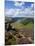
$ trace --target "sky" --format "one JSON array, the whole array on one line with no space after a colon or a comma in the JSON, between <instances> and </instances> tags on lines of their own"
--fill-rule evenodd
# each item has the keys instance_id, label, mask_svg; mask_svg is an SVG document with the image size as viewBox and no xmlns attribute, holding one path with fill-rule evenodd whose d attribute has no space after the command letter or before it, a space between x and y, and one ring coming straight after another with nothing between
<instances>
[{"instance_id":1,"label":"sky","mask_svg":"<svg viewBox=\"0 0 35 46\"><path fill-rule=\"evenodd\" d=\"M5 16L12 17L33 17L34 15L34 3L32 2L28 2L18 1L6 0L5 3Z\"/></svg>"}]
</instances>

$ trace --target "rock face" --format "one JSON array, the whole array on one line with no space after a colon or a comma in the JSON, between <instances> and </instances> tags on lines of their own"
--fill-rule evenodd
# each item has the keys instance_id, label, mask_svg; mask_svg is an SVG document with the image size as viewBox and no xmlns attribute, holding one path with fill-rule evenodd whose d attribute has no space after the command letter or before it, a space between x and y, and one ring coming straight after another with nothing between
<instances>
[{"instance_id":1,"label":"rock face","mask_svg":"<svg viewBox=\"0 0 35 46\"><path fill-rule=\"evenodd\" d=\"M5 30L10 31L11 30L16 31L15 27L10 24L12 23L5 23Z\"/></svg>"}]
</instances>

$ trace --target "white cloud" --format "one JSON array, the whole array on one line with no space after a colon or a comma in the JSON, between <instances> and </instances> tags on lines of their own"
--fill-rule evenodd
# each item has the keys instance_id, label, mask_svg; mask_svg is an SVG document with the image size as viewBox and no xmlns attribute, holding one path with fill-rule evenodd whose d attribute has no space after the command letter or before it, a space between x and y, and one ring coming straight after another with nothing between
<instances>
[{"instance_id":1,"label":"white cloud","mask_svg":"<svg viewBox=\"0 0 35 46\"><path fill-rule=\"evenodd\" d=\"M25 8L24 11L20 10L20 12L16 15L20 17L26 17L24 16L29 17L33 17L34 12L33 14L33 12L34 11L29 8Z\"/></svg>"},{"instance_id":2,"label":"white cloud","mask_svg":"<svg viewBox=\"0 0 35 46\"><path fill-rule=\"evenodd\" d=\"M20 9L6 9L5 12L6 17L7 16L11 16L11 17L15 16L19 13Z\"/></svg>"},{"instance_id":3,"label":"white cloud","mask_svg":"<svg viewBox=\"0 0 35 46\"><path fill-rule=\"evenodd\" d=\"M34 12L31 7L29 8L25 8L24 10L20 9L14 9L10 8L12 9L8 9L5 11L5 15L11 17L26 17L24 16L29 17L33 17L34 16Z\"/></svg>"},{"instance_id":4,"label":"white cloud","mask_svg":"<svg viewBox=\"0 0 35 46\"><path fill-rule=\"evenodd\" d=\"M22 6L22 4L26 4L25 3L21 1L22 2L17 1L16 0L14 5L17 6Z\"/></svg>"},{"instance_id":5,"label":"white cloud","mask_svg":"<svg viewBox=\"0 0 35 46\"><path fill-rule=\"evenodd\" d=\"M5 15L12 16L14 16L16 11L15 9L8 9L5 11Z\"/></svg>"}]
</instances>

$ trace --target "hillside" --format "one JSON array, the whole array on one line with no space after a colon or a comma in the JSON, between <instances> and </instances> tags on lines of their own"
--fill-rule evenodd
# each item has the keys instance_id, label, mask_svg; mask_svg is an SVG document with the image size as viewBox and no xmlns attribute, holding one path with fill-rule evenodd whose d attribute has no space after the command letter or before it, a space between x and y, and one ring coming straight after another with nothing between
<instances>
[{"instance_id":1,"label":"hillside","mask_svg":"<svg viewBox=\"0 0 35 46\"><path fill-rule=\"evenodd\" d=\"M34 19L32 18L27 18L21 17L23 18L6 18L8 19L4 18L7 20L4 21L8 21L6 23L11 25L11 27L12 29L8 31L5 30L5 45L10 45L23 44L33 44L34 42ZM8 20L11 19L11 21ZM11 22L11 23L10 24L10 22ZM8 25L7 26L8 28ZM10 28L10 27L9 26L9 28ZM13 29L13 27L14 27L14 28Z\"/></svg>"}]
</instances>

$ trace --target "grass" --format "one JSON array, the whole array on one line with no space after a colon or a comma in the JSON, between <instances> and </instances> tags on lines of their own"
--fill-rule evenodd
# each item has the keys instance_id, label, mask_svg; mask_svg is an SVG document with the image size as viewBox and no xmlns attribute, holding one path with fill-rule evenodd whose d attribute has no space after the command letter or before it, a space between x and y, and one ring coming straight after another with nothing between
<instances>
[{"instance_id":1,"label":"grass","mask_svg":"<svg viewBox=\"0 0 35 46\"><path fill-rule=\"evenodd\" d=\"M16 22L11 25L14 25L16 29L20 29L22 28L25 29L23 28L32 29L33 25L33 23L31 22L26 25L25 25L21 23Z\"/></svg>"}]
</instances>

